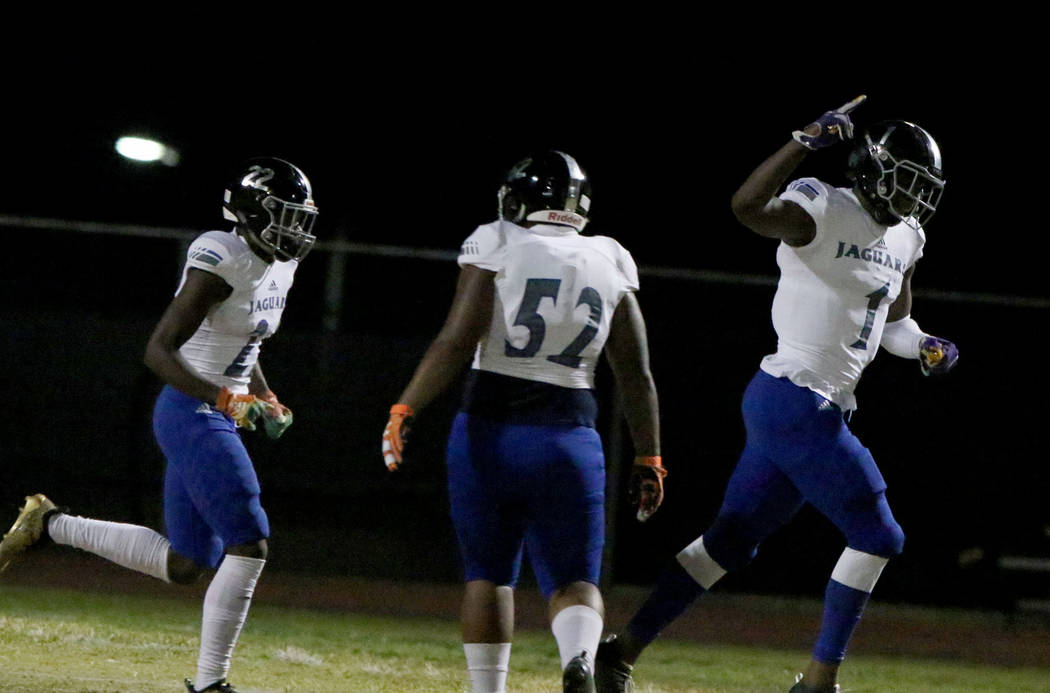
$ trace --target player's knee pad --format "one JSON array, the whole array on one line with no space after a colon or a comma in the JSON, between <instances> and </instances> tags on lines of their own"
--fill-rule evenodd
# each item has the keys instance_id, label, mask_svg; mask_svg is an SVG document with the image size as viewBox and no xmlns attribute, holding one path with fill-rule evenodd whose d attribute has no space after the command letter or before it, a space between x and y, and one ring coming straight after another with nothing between
<instances>
[{"instance_id":1,"label":"player's knee pad","mask_svg":"<svg viewBox=\"0 0 1050 693\"><path fill-rule=\"evenodd\" d=\"M184 585L188 585L197 582L204 573L204 569L193 560L183 556L173 551L169 551L167 562L167 568L168 578L172 583Z\"/></svg>"},{"instance_id":2,"label":"player's knee pad","mask_svg":"<svg viewBox=\"0 0 1050 693\"><path fill-rule=\"evenodd\" d=\"M264 560L268 559L268 543L266 539L262 539L254 542L248 542L226 548L226 553L239 556Z\"/></svg>"},{"instance_id":3,"label":"player's knee pad","mask_svg":"<svg viewBox=\"0 0 1050 693\"><path fill-rule=\"evenodd\" d=\"M894 521L884 528L884 531L880 537L882 543L881 550L877 552L873 551L877 555L892 557L902 554L905 541L905 533L899 524Z\"/></svg>"},{"instance_id":4,"label":"player's knee pad","mask_svg":"<svg viewBox=\"0 0 1050 693\"><path fill-rule=\"evenodd\" d=\"M905 540L905 534L899 524L890 517L887 521L873 524L852 533L847 539L848 544L851 548L878 556L892 558L902 553Z\"/></svg>"},{"instance_id":5,"label":"player's knee pad","mask_svg":"<svg viewBox=\"0 0 1050 693\"><path fill-rule=\"evenodd\" d=\"M752 526L739 516L726 514L718 516L712 524L704 533L704 545L708 553L724 570L731 572L741 569L755 557L761 538Z\"/></svg>"},{"instance_id":6,"label":"player's knee pad","mask_svg":"<svg viewBox=\"0 0 1050 693\"><path fill-rule=\"evenodd\" d=\"M891 558L898 555L902 552L905 540L905 534L894 518L884 492L880 492L861 503L857 504L845 526L840 526L846 536L848 546L860 551L887 558Z\"/></svg>"}]
</instances>

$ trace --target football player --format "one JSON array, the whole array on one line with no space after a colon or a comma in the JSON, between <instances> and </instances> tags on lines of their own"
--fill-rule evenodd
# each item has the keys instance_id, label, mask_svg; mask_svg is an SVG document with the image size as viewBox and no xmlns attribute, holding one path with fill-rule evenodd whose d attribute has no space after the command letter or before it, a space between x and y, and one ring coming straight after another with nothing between
<instances>
[{"instance_id":1,"label":"football player","mask_svg":"<svg viewBox=\"0 0 1050 693\"><path fill-rule=\"evenodd\" d=\"M636 454L631 478L642 520L655 512L662 499L664 470L660 458L657 394L649 366L646 330L636 297L639 276L632 256L614 238L583 235L591 202L589 181L574 158L558 151L548 151L517 163L499 190L499 220L478 227L461 246L459 283L447 319L391 411L381 442L385 463L392 470L400 466L408 423L472 361L464 396L447 444L448 485L452 518L460 545L466 581L461 625L465 656L474 693L504 692L513 632L513 595L525 547L543 596L548 600L551 628L560 650L563 691L594 692L593 660L603 627L603 604L598 584L604 537L604 455L595 424L597 405L593 388L596 364L604 350L618 384Z\"/></svg>"},{"instance_id":2,"label":"football player","mask_svg":"<svg viewBox=\"0 0 1050 693\"><path fill-rule=\"evenodd\" d=\"M267 558L268 518L260 503L260 485L238 430L263 428L271 438L278 438L293 421L292 412L271 392L258 360L262 342L277 331L296 269L316 240L311 231L317 215L309 180L297 167L281 159L266 157L245 161L225 192L223 216L234 223L233 231L207 231L192 241L177 291L148 340L144 361L165 384L154 406L153 425L156 439L167 460L164 483L164 514L166 537L146 527L71 516L41 493L30 497L0 547L0 571L7 567L13 557L42 538L81 549L169 583L191 584L207 569L217 569L204 597L200 649L195 682L185 681L186 690L235 692L226 679L235 645L246 618L254 588Z\"/></svg>"},{"instance_id":3,"label":"football player","mask_svg":"<svg viewBox=\"0 0 1050 693\"><path fill-rule=\"evenodd\" d=\"M600 693L631 690L631 668L645 647L694 600L729 571L739 570L753 558L761 541L795 515L804 502L810 502L842 532L847 543L827 583L822 626L807 670L796 681L792 693L827 693L839 690L836 675L848 642L884 566L903 549L904 535L886 502L886 484L872 456L845 424L856 405L854 392L862 372L881 346L899 357L918 360L924 374L943 374L955 365L959 352L952 342L925 334L911 316L911 278L925 241L924 226L935 211L945 183L938 144L922 127L900 120L877 123L859 137L847 162L852 188L836 188L814 178L799 178L775 195L809 153L853 138L849 112L865 99L859 97L842 108L824 113L755 169L733 196L732 209L740 222L762 236L777 239L780 279L771 310L778 341L776 353L766 356L744 393L742 411L747 433L746 446L729 481L722 507L709 529L679 553L623 633L606 638L600 647L597 662Z\"/></svg>"}]
</instances>

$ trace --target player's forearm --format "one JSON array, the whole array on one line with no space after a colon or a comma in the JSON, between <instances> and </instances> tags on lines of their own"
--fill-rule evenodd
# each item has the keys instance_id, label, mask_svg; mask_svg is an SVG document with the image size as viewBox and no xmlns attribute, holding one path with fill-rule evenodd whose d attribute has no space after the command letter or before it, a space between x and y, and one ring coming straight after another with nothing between
<instances>
[{"instance_id":1,"label":"player's forearm","mask_svg":"<svg viewBox=\"0 0 1050 693\"><path fill-rule=\"evenodd\" d=\"M147 348L144 359L145 365L165 383L192 397L211 403L215 402L221 392L221 388L199 376L196 372L182 357L177 351L170 352L152 343Z\"/></svg>"},{"instance_id":2,"label":"player's forearm","mask_svg":"<svg viewBox=\"0 0 1050 693\"><path fill-rule=\"evenodd\" d=\"M443 340L439 337L430 345L408 385L398 399L398 403L408 405L417 414L444 391L460 373L469 361L473 353L473 345Z\"/></svg>"},{"instance_id":3,"label":"player's forearm","mask_svg":"<svg viewBox=\"0 0 1050 693\"><path fill-rule=\"evenodd\" d=\"M762 212L806 156L809 150L793 140L791 140L760 164L749 176L733 195L731 205L735 216L746 225Z\"/></svg>"},{"instance_id":4,"label":"player's forearm","mask_svg":"<svg viewBox=\"0 0 1050 693\"><path fill-rule=\"evenodd\" d=\"M269 391L268 384L258 360L251 371L249 386L249 393L261 396Z\"/></svg>"},{"instance_id":5,"label":"player's forearm","mask_svg":"<svg viewBox=\"0 0 1050 693\"><path fill-rule=\"evenodd\" d=\"M928 335L921 330L916 321L909 316L886 323L880 342L880 346L898 357L910 359L919 359L921 343Z\"/></svg>"},{"instance_id":6,"label":"player's forearm","mask_svg":"<svg viewBox=\"0 0 1050 693\"><path fill-rule=\"evenodd\" d=\"M652 456L661 455L660 444L659 415L658 397L654 381L650 375L640 374L634 377L619 378L621 402L637 456Z\"/></svg>"}]
</instances>

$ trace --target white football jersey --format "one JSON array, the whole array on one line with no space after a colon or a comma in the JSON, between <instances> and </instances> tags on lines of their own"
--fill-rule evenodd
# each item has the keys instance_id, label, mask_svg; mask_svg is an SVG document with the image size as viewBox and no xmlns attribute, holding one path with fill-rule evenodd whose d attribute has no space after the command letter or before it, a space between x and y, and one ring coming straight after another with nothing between
<instances>
[{"instance_id":1,"label":"white football jersey","mask_svg":"<svg viewBox=\"0 0 1050 693\"><path fill-rule=\"evenodd\" d=\"M601 236L584 236L563 226L537 225L527 229L502 220L478 227L464 242L458 261L460 265L473 265L496 273L493 317L489 329L477 347L473 367L481 370L571 388L594 388L594 370L607 338L613 314L623 295L638 289L637 268L631 255L614 239Z\"/></svg>"},{"instance_id":2,"label":"white football jersey","mask_svg":"<svg viewBox=\"0 0 1050 693\"><path fill-rule=\"evenodd\" d=\"M208 231L195 239L188 250L187 259L176 295L181 290L190 269L194 268L218 275L233 289L230 296L213 307L197 330L180 349L181 355L208 381L238 393L247 392L252 369L257 361L262 341L275 333L279 325L298 262L294 261L267 263L256 255L236 232Z\"/></svg>"},{"instance_id":3,"label":"white football jersey","mask_svg":"<svg viewBox=\"0 0 1050 693\"><path fill-rule=\"evenodd\" d=\"M776 255L781 274L772 307L773 322L778 338L777 353L764 357L760 368L777 377L788 377L794 384L812 389L845 410L857 408L854 391L862 372L877 352L890 305L900 293L905 272L922 256L925 234L902 223L889 227L878 225L863 208L852 190L831 187L811 177L794 180L779 198L798 204L813 217L816 225L816 237L804 247L792 247L782 241Z\"/></svg>"}]
</instances>

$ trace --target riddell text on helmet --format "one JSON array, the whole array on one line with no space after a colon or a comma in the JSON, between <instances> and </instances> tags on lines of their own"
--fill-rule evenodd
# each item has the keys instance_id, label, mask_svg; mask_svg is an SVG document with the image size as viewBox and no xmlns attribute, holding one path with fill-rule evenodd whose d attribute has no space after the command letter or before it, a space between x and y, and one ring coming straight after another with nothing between
<instances>
[{"instance_id":1,"label":"riddell text on helmet","mask_svg":"<svg viewBox=\"0 0 1050 693\"><path fill-rule=\"evenodd\" d=\"M566 212L552 211L548 215L548 220L554 222L573 224L580 224L584 219L578 215Z\"/></svg>"}]
</instances>

